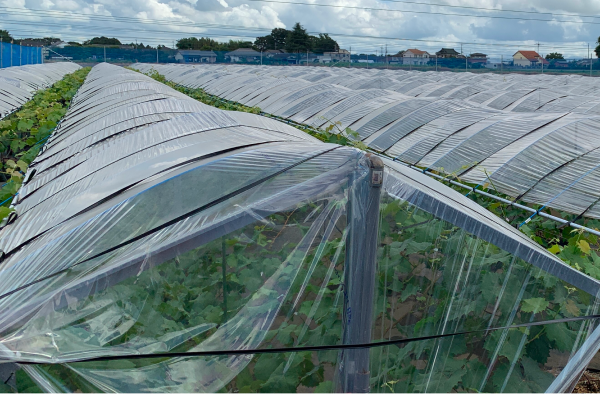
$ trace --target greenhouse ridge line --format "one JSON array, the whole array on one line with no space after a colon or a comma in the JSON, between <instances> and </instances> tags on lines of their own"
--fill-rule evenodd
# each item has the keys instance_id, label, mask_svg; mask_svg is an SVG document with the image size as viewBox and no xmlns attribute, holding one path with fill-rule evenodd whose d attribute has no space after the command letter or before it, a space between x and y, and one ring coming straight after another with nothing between
<instances>
[{"instance_id":1,"label":"greenhouse ridge line","mask_svg":"<svg viewBox=\"0 0 600 400\"><path fill-rule=\"evenodd\" d=\"M12 361L18 364L29 365L66 364L85 362L142 359L170 358L181 357L224 356L267 354L294 353L313 351L321 351L351 349L367 349L395 345L405 344L428 340L440 339L478 333L486 333L502 330L526 328L572 322L600 319L600 314L586 316L566 318L525 323L521 324L483 329L442 334L411 338L390 340L380 342L356 344L326 345L318 346L307 346L287 348L255 349L229 350L154 353L144 354L121 355L94 357L73 361L58 362L30 361L16 361L12 359L0 356L0 360Z\"/></svg>"},{"instance_id":2,"label":"greenhouse ridge line","mask_svg":"<svg viewBox=\"0 0 600 400\"><path fill-rule=\"evenodd\" d=\"M379 156L385 158L442 181L445 181L453 185L466 189L471 193L482 195L511 206L533 213L532 217L537 214L542 217L577 229L581 229L600 238L600 231L595 230L573 222L542 212L543 207L537 210L503 198L464 184L452 179L438 175L428 171L428 169L422 169L406 163L370 148L369 150L375 152ZM265 113L261 112L263 116L305 129L310 130L318 134L324 134L317 129L286 119ZM226 104L237 104L242 106L244 105L236 102L231 102L205 92L209 97Z\"/></svg>"}]
</instances>

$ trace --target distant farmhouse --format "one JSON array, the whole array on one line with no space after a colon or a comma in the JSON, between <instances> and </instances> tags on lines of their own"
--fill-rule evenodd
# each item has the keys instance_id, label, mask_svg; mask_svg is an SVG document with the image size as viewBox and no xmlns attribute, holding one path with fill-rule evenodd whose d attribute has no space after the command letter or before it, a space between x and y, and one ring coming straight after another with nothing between
<instances>
[{"instance_id":1,"label":"distant farmhouse","mask_svg":"<svg viewBox=\"0 0 600 400\"><path fill-rule=\"evenodd\" d=\"M217 58L217 54L212 51L190 50L179 50L175 56L175 60L180 63L187 63L185 64L194 63L215 63Z\"/></svg>"},{"instance_id":2,"label":"distant farmhouse","mask_svg":"<svg viewBox=\"0 0 600 400\"><path fill-rule=\"evenodd\" d=\"M349 51L344 49L340 49L339 51L335 52L324 52L322 56L318 56L318 62L323 63L331 63L346 62L351 63L351 56Z\"/></svg>"},{"instance_id":3,"label":"distant farmhouse","mask_svg":"<svg viewBox=\"0 0 600 400\"><path fill-rule=\"evenodd\" d=\"M402 64L407 65L427 65L430 60L431 55L428 52L417 49L408 49L402 53Z\"/></svg>"},{"instance_id":4,"label":"distant farmhouse","mask_svg":"<svg viewBox=\"0 0 600 400\"><path fill-rule=\"evenodd\" d=\"M549 65L549 62L546 60L535 51L519 50L513 56L513 65L516 66L528 68L535 68L541 65Z\"/></svg>"},{"instance_id":5,"label":"distant farmhouse","mask_svg":"<svg viewBox=\"0 0 600 400\"><path fill-rule=\"evenodd\" d=\"M229 52L225 54L225 58L232 62L251 62L260 60L261 56L261 53L254 50L250 48L239 48L239 49Z\"/></svg>"},{"instance_id":6,"label":"distant farmhouse","mask_svg":"<svg viewBox=\"0 0 600 400\"><path fill-rule=\"evenodd\" d=\"M482 67L486 66L488 59L487 60L487 55L482 53L471 53L469 57L468 61L472 66L476 66L477 65Z\"/></svg>"},{"instance_id":7,"label":"distant farmhouse","mask_svg":"<svg viewBox=\"0 0 600 400\"><path fill-rule=\"evenodd\" d=\"M449 48L443 48L439 51L435 53L438 58L457 58L461 55L458 52L453 49Z\"/></svg>"}]
</instances>

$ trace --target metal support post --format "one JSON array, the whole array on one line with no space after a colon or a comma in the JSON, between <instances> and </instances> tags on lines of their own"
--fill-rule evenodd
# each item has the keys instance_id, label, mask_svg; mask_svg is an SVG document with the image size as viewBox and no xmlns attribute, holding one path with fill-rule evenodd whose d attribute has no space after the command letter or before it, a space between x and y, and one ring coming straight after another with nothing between
<instances>
[{"instance_id":1,"label":"metal support post","mask_svg":"<svg viewBox=\"0 0 600 400\"><path fill-rule=\"evenodd\" d=\"M159 53L158 46L157 44L156 53L156 62L158 65L159 61Z\"/></svg>"},{"instance_id":2,"label":"metal support post","mask_svg":"<svg viewBox=\"0 0 600 400\"><path fill-rule=\"evenodd\" d=\"M590 62L590 78L592 75L592 70L593 56L593 52L590 52L589 49L589 42L588 45L588 51Z\"/></svg>"},{"instance_id":3,"label":"metal support post","mask_svg":"<svg viewBox=\"0 0 600 400\"><path fill-rule=\"evenodd\" d=\"M375 155L367 154L366 159L369 173L354 179L350 194L347 217L349 231L346 242L346 254L344 284L345 297L344 302L344 323L343 344L362 344L371 342L373 307L373 302L376 278L379 208L384 169L383 161ZM344 349L340 356L338 380L336 390L345 393L368 393L370 389L370 349Z\"/></svg>"},{"instance_id":4,"label":"metal support post","mask_svg":"<svg viewBox=\"0 0 600 400\"><path fill-rule=\"evenodd\" d=\"M3 44L2 37L0 37L0 68L3 68Z\"/></svg>"},{"instance_id":5,"label":"metal support post","mask_svg":"<svg viewBox=\"0 0 600 400\"><path fill-rule=\"evenodd\" d=\"M438 72L438 57L437 53L435 58L436 62L436 72Z\"/></svg>"}]
</instances>

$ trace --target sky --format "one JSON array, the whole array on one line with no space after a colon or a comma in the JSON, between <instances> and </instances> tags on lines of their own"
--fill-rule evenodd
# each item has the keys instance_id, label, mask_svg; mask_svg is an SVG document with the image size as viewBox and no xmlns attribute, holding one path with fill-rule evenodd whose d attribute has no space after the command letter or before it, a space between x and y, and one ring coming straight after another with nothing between
<instances>
[{"instance_id":1,"label":"sky","mask_svg":"<svg viewBox=\"0 0 600 400\"><path fill-rule=\"evenodd\" d=\"M67 40L82 41L97 36L117 37L123 42L135 42L153 45L162 44L170 47L178 38L208 36L220 41L235 39L253 40L276 27L289 29L298 21L312 34L329 33L344 48L356 53L380 53L386 49L390 55L409 48L436 51L443 47L452 47L465 53L482 52L492 57L511 57L518 49L539 50L543 54L559 52L568 57L587 57L587 44L594 48L600 34L600 0L331 0L0 0L0 29L7 29L16 37L54 36Z\"/></svg>"}]
</instances>

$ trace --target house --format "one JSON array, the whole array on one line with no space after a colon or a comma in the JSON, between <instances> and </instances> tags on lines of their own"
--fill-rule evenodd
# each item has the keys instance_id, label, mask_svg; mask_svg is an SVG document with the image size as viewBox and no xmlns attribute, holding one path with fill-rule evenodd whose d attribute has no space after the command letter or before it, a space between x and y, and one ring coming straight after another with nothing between
<instances>
[{"instance_id":1,"label":"house","mask_svg":"<svg viewBox=\"0 0 600 400\"><path fill-rule=\"evenodd\" d=\"M349 51L344 49L340 49L339 51L335 52L324 52L323 56L318 56L318 62L323 63L351 62L351 56Z\"/></svg>"},{"instance_id":2,"label":"house","mask_svg":"<svg viewBox=\"0 0 600 400\"><path fill-rule=\"evenodd\" d=\"M474 65L478 64L482 67L486 65L488 60L487 59L487 55L482 53L471 53L468 59L469 64Z\"/></svg>"},{"instance_id":3,"label":"house","mask_svg":"<svg viewBox=\"0 0 600 400\"><path fill-rule=\"evenodd\" d=\"M438 58L457 58L459 55L459 53L453 49L449 48L443 48L439 51L435 53Z\"/></svg>"},{"instance_id":4,"label":"house","mask_svg":"<svg viewBox=\"0 0 600 400\"><path fill-rule=\"evenodd\" d=\"M546 60L535 51L519 50L513 56L513 65L517 67L533 68L537 67L541 65L549 65L549 62Z\"/></svg>"},{"instance_id":5,"label":"house","mask_svg":"<svg viewBox=\"0 0 600 400\"><path fill-rule=\"evenodd\" d=\"M551 64L550 67L558 69L565 69L569 68L569 64L568 63L566 60L556 60L550 63Z\"/></svg>"},{"instance_id":6,"label":"house","mask_svg":"<svg viewBox=\"0 0 600 400\"><path fill-rule=\"evenodd\" d=\"M229 58L230 62L248 62L259 61L261 57L261 53L254 50L250 48L239 48L239 49L229 52L225 54L225 59Z\"/></svg>"},{"instance_id":7,"label":"house","mask_svg":"<svg viewBox=\"0 0 600 400\"><path fill-rule=\"evenodd\" d=\"M285 53L284 52L284 51L280 49L278 50L271 49L263 52L263 55L268 58L270 59L277 58L275 57L280 58L280 55Z\"/></svg>"},{"instance_id":8,"label":"house","mask_svg":"<svg viewBox=\"0 0 600 400\"><path fill-rule=\"evenodd\" d=\"M403 55L402 57L403 52L400 52L394 55L390 55L388 56L388 60L389 64L402 64L403 62Z\"/></svg>"},{"instance_id":9,"label":"house","mask_svg":"<svg viewBox=\"0 0 600 400\"><path fill-rule=\"evenodd\" d=\"M215 63L217 58L217 54L213 51L191 50L179 50L175 56L175 60L180 63Z\"/></svg>"},{"instance_id":10,"label":"house","mask_svg":"<svg viewBox=\"0 0 600 400\"><path fill-rule=\"evenodd\" d=\"M402 53L402 64L407 65L426 65L429 61L431 56L428 52L417 49L408 49Z\"/></svg>"}]
</instances>

